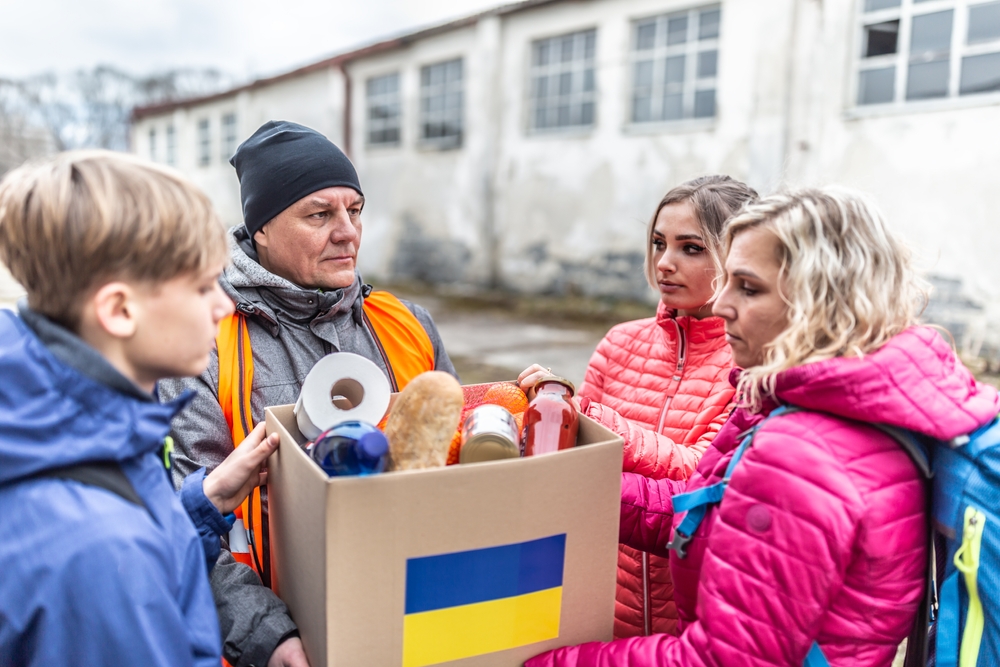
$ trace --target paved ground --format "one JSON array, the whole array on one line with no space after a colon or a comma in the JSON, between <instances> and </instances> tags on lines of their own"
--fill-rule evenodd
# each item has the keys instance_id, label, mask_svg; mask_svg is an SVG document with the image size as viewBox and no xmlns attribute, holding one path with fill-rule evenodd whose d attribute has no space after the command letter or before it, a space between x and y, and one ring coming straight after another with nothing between
<instances>
[{"instance_id":1,"label":"paved ground","mask_svg":"<svg viewBox=\"0 0 1000 667\"><path fill-rule=\"evenodd\" d=\"M422 292L409 292L404 288L394 287L393 292L420 304L429 310L434 318L446 347L464 384L515 379L520 371L534 363L552 368L553 373L565 377L578 385L582 382L588 362L598 342L614 323L627 317L616 317L611 313L603 313L598 317L567 317L565 313L557 314L564 300L552 299L550 304L534 302L537 307L525 309L491 299L457 298Z\"/></svg>"}]
</instances>

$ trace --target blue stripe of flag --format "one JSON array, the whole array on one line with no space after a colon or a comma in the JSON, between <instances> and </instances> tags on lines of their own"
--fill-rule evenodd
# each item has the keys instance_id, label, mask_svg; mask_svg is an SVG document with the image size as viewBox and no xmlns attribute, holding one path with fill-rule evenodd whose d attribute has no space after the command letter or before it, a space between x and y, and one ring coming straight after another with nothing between
<instances>
[{"instance_id":1,"label":"blue stripe of flag","mask_svg":"<svg viewBox=\"0 0 1000 667\"><path fill-rule=\"evenodd\" d=\"M467 551L408 559L406 581L406 614L423 612L521 595L562 586L566 533L531 541Z\"/></svg>"}]
</instances>

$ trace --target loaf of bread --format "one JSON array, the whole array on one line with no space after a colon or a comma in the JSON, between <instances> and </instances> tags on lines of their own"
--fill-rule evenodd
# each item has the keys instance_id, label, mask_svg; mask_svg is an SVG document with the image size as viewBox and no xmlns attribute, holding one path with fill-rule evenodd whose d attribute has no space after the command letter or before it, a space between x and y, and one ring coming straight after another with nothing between
<instances>
[{"instance_id":1,"label":"loaf of bread","mask_svg":"<svg viewBox=\"0 0 1000 667\"><path fill-rule=\"evenodd\" d=\"M445 465L450 444L458 426L464 403L463 391L457 380L449 374L438 371L430 371L421 374L412 380L397 397L387 419L385 431L389 444L390 458L390 470L405 470L441 467Z\"/></svg>"}]
</instances>

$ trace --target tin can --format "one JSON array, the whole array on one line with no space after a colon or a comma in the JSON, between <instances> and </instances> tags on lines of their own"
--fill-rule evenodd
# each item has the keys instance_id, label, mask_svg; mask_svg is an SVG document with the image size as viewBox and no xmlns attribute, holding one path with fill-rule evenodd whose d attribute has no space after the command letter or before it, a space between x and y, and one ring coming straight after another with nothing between
<instances>
[{"instance_id":1,"label":"tin can","mask_svg":"<svg viewBox=\"0 0 1000 667\"><path fill-rule=\"evenodd\" d=\"M459 456L460 463L469 463L520 457L518 425L512 414L504 407L491 404L484 404L474 409L467 417L462 430L462 444Z\"/></svg>"}]
</instances>

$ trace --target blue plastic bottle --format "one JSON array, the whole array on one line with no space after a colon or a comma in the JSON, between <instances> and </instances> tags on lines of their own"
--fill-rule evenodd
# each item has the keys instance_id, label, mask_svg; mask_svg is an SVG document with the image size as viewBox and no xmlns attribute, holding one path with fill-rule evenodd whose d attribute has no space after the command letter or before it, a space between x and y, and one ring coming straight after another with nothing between
<instances>
[{"instance_id":1,"label":"blue plastic bottle","mask_svg":"<svg viewBox=\"0 0 1000 667\"><path fill-rule=\"evenodd\" d=\"M311 449L311 456L329 476L367 475L381 472L386 468L388 449L388 443L385 435L374 426L361 421L348 421L334 426L318 436Z\"/></svg>"}]
</instances>

